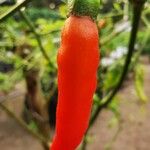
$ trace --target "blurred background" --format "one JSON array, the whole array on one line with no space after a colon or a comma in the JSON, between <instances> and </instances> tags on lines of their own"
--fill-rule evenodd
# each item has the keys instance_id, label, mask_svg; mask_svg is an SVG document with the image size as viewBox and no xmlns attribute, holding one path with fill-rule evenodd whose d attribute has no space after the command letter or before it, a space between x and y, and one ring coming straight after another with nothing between
<instances>
[{"instance_id":1,"label":"blurred background","mask_svg":"<svg viewBox=\"0 0 150 150\"><path fill-rule=\"evenodd\" d=\"M65 1L57 0L0 0L0 149L5 150L47 150L52 140L55 128L57 97L57 69L56 58L61 39L60 37L62 28L67 15L67 5ZM142 6L141 1L135 0L101 0L101 3L97 20L97 24L100 38L99 42L101 54L101 64L98 71L98 83L96 92L94 96L94 100L93 107L89 129L83 141L79 147L82 150L149 150L150 144L150 61L150 0L145 1L141 16L137 15ZM120 77L122 74L124 81L121 87L117 85L122 82ZM109 94L117 89L114 95L109 98ZM140 20L138 33L135 29L138 25L139 18ZM125 71L128 67L128 71L127 77ZM108 99L110 101L105 105L103 105ZM136 32L138 36L132 34ZM129 52L134 51L133 55ZM136 36L136 43L134 40Z\"/></svg>"}]
</instances>

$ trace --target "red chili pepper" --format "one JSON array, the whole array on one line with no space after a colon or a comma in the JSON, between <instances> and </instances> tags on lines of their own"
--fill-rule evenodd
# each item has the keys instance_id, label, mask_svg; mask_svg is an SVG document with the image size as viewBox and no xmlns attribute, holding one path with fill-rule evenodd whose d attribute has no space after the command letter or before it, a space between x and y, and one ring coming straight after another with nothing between
<instances>
[{"instance_id":1,"label":"red chili pepper","mask_svg":"<svg viewBox=\"0 0 150 150\"><path fill-rule=\"evenodd\" d=\"M58 104L57 109L56 128L56 132L53 143L52 142L51 150L75 150L82 140L84 134L88 126L92 104L93 95L95 91L96 87L96 79L97 81L96 75L99 62L99 48L98 31L96 25L93 20L89 17L85 16L79 17L72 14L66 21L62 33L62 40L57 59L58 65Z\"/></svg>"}]
</instances>

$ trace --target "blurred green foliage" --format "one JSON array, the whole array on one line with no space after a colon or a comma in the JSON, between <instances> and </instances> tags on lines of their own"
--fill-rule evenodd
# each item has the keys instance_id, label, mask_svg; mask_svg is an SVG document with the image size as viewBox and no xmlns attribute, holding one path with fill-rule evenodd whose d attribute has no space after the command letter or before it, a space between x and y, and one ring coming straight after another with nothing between
<instances>
[{"instance_id":1,"label":"blurred green foliage","mask_svg":"<svg viewBox=\"0 0 150 150\"><path fill-rule=\"evenodd\" d=\"M6 63L12 63L15 67L13 70L6 74L4 73L0 73L1 81L0 90L9 90L11 86L15 86L15 83L23 79L23 74L21 70L25 67L32 68L38 64L41 73L40 73L43 89L47 92L51 85L56 83L54 79L56 75L54 70L50 67L48 63L43 56L38 45L37 40L30 28L22 18L18 12L4 22L0 24L0 49L1 53L0 57L0 61L4 61ZM103 18L106 22L106 26L100 30L100 41L104 40L108 41L105 44L101 45L101 54L103 62L101 66L102 73L99 78L103 80L102 85L102 90L106 93L112 89L116 84L118 80L118 76L121 72L126 54L122 52L124 54L117 54L117 49L127 49L129 39L129 35L131 28L131 22L132 16L130 12L130 7L128 2L124 0L109 2L105 0L101 1L100 13L98 17L98 22ZM51 9L43 6L39 10L39 6L35 5L34 7L35 1L29 5L24 11L30 19L34 25L36 31L40 37L43 46L50 59L55 67L57 68L56 60L57 50L61 41L60 36L61 32L67 13L67 8L65 4L61 5L55 9ZM145 38L145 33L149 27L146 21L142 19L137 45L137 50L139 49L143 39ZM146 13L144 17L145 19L149 13L149 3L147 3L144 10ZM0 14L1 14L10 8L8 6L0 7ZM148 44L143 48L144 53L150 53L149 44ZM11 74L11 82L7 82L8 80L8 74ZM23 52L27 57L23 58L21 53ZM116 54L111 54L116 51ZM121 55L116 57L115 55Z\"/></svg>"},{"instance_id":2,"label":"blurred green foliage","mask_svg":"<svg viewBox=\"0 0 150 150\"><path fill-rule=\"evenodd\" d=\"M55 4L51 5L51 3L45 5L44 1L40 1L40 4L36 0L21 10L25 13L31 23L32 23L36 33L41 41L43 47L54 67L51 67L48 62L44 57L38 42L39 42L31 28L20 14L19 11L0 24L0 61L6 64L12 64L13 68L6 72L0 72L0 91L8 92L14 88L16 84L25 79L24 70L27 69L38 68L40 75L41 86L46 99L56 98L53 91L57 89L57 53L61 40L61 32L67 13L67 7L65 3L55 6ZM131 29L132 19L132 15L130 6L127 0L115 0L111 1L105 0L101 0L100 13L98 16L97 22L98 26L102 18L105 22L105 26L99 28L99 35L100 39L99 43L101 52L101 65L98 72L98 84L96 92L94 96L94 102L93 110L95 109L104 95L106 95L116 86L123 67L128 48L129 37ZM130 67L130 71L134 76L135 90L142 103L143 102L147 102L147 98L143 89L143 79L144 73L142 65L138 62L137 55L141 50L142 54L150 55L150 37L149 33L150 27L150 23L149 19L150 15L150 1L148 1L145 6L141 20L139 32L135 49L136 49L134 58ZM110 122L110 127L119 122L120 117L118 97L112 101L108 108L114 113L114 116ZM9 10L12 6L0 6L0 16ZM34 122L31 122L30 127L36 129ZM4 67L1 64L0 67Z\"/></svg>"}]
</instances>

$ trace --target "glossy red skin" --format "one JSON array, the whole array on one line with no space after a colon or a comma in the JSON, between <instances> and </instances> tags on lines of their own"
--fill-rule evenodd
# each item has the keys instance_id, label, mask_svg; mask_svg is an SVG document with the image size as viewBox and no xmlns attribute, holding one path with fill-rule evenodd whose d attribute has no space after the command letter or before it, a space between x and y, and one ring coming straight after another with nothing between
<instances>
[{"instance_id":1,"label":"glossy red skin","mask_svg":"<svg viewBox=\"0 0 150 150\"><path fill-rule=\"evenodd\" d=\"M96 89L97 77L96 77L99 61L98 33L96 25L89 17L82 17L70 16L66 21L62 33L62 40L57 59L58 63L58 92L59 90L58 99L57 113L56 124L56 132L53 143L52 142L51 150L75 150L82 140L88 126L92 104L93 95Z\"/></svg>"}]
</instances>

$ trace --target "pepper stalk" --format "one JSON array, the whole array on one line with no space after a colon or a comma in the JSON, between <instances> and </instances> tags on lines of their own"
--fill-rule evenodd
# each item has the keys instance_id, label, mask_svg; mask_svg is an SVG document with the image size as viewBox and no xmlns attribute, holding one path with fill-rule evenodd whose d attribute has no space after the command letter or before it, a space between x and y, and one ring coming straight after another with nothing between
<instances>
[{"instance_id":1,"label":"pepper stalk","mask_svg":"<svg viewBox=\"0 0 150 150\"><path fill-rule=\"evenodd\" d=\"M96 19L99 11L100 1L101 0L68 0L69 16L71 15L80 16L87 16L91 17L94 21Z\"/></svg>"}]
</instances>

